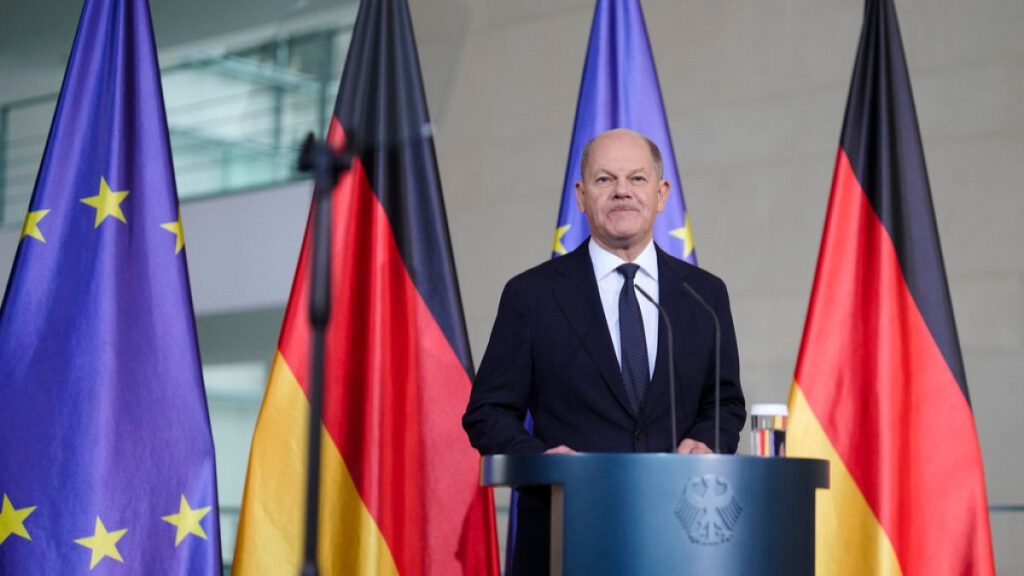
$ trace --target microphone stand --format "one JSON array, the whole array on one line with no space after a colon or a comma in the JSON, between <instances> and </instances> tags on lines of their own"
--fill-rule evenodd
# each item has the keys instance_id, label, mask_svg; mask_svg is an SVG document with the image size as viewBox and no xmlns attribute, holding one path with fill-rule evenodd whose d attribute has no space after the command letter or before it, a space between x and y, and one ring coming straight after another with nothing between
<instances>
[{"instance_id":1,"label":"microphone stand","mask_svg":"<svg viewBox=\"0 0 1024 576\"><path fill-rule=\"evenodd\" d=\"M308 425L308 445L305 532L305 555L300 574L304 576L318 576L317 557L319 482L320 471L321 427L323 408L323 384L325 372L325 333L330 314L332 205L333 191L341 175L352 167L353 154L347 150L337 151L325 142L317 140L311 132L307 137L298 160L298 169L303 172L312 172L315 177L315 207L312 234L312 240L309 316L313 332L311 356L310 407Z\"/></svg>"},{"instance_id":2,"label":"microphone stand","mask_svg":"<svg viewBox=\"0 0 1024 576\"><path fill-rule=\"evenodd\" d=\"M714 322L715 330L715 366L714 370L715 398L715 420L714 443L714 453L717 454L721 453L719 444L720 428L720 370L721 356L720 352L721 332L718 315L714 310L688 283L684 282L683 287L700 305L708 311Z\"/></svg>"}]
</instances>

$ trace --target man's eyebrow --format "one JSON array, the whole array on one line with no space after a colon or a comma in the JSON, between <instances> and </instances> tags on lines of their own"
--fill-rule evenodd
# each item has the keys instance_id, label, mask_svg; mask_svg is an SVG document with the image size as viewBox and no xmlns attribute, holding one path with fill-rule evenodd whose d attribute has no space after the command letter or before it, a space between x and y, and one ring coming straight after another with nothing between
<instances>
[{"instance_id":1,"label":"man's eyebrow","mask_svg":"<svg viewBox=\"0 0 1024 576\"><path fill-rule=\"evenodd\" d=\"M610 169L601 167L594 167L593 171L595 175L604 174L614 176L616 175L615 172ZM647 167L642 166L633 169L625 173L628 176L639 174L643 174L647 171Z\"/></svg>"}]
</instances>

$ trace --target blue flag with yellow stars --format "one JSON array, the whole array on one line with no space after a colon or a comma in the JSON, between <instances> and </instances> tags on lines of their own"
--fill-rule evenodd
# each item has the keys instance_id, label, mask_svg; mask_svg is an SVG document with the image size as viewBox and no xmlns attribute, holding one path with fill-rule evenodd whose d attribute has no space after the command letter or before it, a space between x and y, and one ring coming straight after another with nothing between
<instances>
[{"instance_id":1,"label":"blue flag with yellow stars","mask_svg":"<svg viewBox=\"0 0 1024 576\"><path fill-rule=\"evenodd\" d=\"M627 128L642 133L656 143L662 152L665 178L672 185L665 209L654 222L654 241L665 251L692 264L696 264L692 230L683 195L653 57L639 0L598 0L596 8L583 73L553 249L553 257L567 253L580 245L590 234L586 218L576 207L575 184L580 178L580 156L586 143L601 132L616 128Z\"/></svg>"},{"instance_id":2,"label":"blue flag with yellow stars","mask_svg":"<svg viewBox=\"0 0 1024 576\"><path fill-rule=\"evenodd\" d=\"M182 232L150 15L146 0L86 0L0 315L0 574L217 574L221 569L214 455L199 358Z\"/></svg>"}]
</instances>

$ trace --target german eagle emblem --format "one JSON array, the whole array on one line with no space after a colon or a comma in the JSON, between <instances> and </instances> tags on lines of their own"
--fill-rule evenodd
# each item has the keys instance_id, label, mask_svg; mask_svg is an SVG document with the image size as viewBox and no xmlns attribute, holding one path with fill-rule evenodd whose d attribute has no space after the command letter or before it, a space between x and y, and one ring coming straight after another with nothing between
<instances>
[{"instance_id":1,"label":"german eagle emblem","mask_svg":"<svg viewBox=\"0 0 1024 576\"><path fill-rule=\"evenodd\" d=\"M743 511L728 481L721 477L713 474L691 477L686 484L682 497L675 510L676 516L692 542L710 546L718 545L729 541L734 533Z\"/></svg>"}]
</instances>

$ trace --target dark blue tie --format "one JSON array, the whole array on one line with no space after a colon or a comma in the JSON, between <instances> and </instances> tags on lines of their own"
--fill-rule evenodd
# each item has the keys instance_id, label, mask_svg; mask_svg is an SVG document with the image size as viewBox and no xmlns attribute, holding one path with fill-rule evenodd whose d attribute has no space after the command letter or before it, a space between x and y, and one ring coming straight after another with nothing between
<instances>
[{"instance_id":1,"label":"dark blue tie","mask_svg":"<svg viewBox=\"0 0 1024 576\"><path fill-rule=\"evenodd\" d=\"M634 415L638 415L650 383L647 346L642 317L634 285L634 278L639 269L639 265L630 263L619 266L616 270L623 275L625 281L619 296L619 314L622 375L627 396Z\"/></svg>"}]
</instances>

